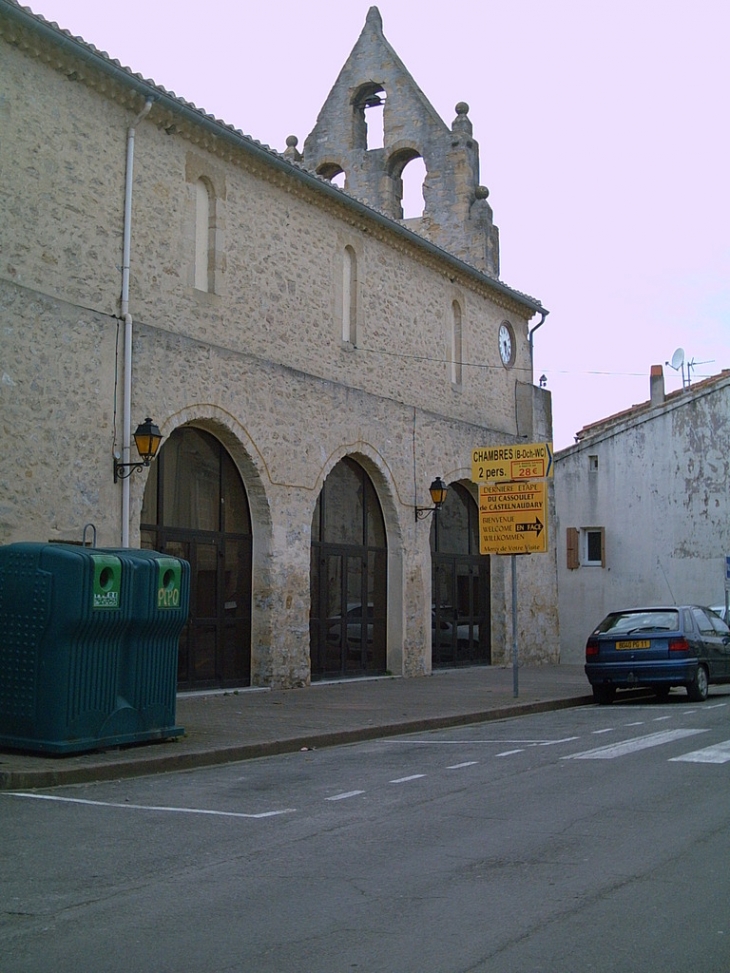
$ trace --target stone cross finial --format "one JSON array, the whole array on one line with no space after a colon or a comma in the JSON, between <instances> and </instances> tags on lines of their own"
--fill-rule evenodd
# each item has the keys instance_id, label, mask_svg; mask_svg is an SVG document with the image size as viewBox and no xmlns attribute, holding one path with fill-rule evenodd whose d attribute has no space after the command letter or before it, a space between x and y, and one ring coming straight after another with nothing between
<instances>
[{"instance_id":1,"label":"stone cross finial","mask_svg":"<svg viewBox=\"0 0 730 973\"><path fill-rule=\"evenodd\" d=\"M469 105L465 102L461 101L455 105L456 117L452 124L452 131L455 132L459 131L471 135L473 131L472 123L468 117Z\"/></svg>"},{"instance_id":2,"label":"stone cross finial","mask_svg":"<svg viewBox=\"0 0 730 973\"><path fill-rule=\"evenodd\" d=\"M302 160L302 154L297 150L298 138L293 135L289 135L286 140L286 148L283 154L289 160L298 162Z\"/></svg>"}]
</instances>

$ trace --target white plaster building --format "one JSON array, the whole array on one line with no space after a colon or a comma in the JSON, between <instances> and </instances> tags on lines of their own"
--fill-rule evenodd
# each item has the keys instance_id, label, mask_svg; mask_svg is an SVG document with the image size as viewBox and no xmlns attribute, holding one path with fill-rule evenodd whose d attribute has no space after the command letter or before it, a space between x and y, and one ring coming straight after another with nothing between
<instances>
[{"instance_id":1,"label":"white plaster building","mask_svg":"<svg viewBox=\"0 0 730 973\"><path fill-rule=\"evenodd\" d=\"M666 396L662 366L652 366L649 401L580 430L576 444L555 454L555 489L557 520L559 601L562 663L583 663L586 638L609 611L650 604L722 604L724 600L724 562L730 551L730 374L729 370Z\"/></svg>"},{"instance_id":2,"label":"white plaster building","mask_svg":"<svg viewBox=\"0 0 730 973\"><path fill-rule=\"evenodd\" d=\"M532 384L531 339L547 314L540 303L498 280L497 236L478 176L478 151L463 103L450 132L417 89L385 40L377 9L370 10L352 70L359 98L339 105L359 124L366 90L388 93L385 148L377 150L391 209L352 193L330 183L338 164L346 173L352 159L330 139L337 163L299 156L294 137L280 155L9 0L0 0L0 414L0 541L81 541L84 525L93 523L100 547L147 546L185 557L192 564L191 620L180 645L180 686L305 685L312 678L370 673L425 674L434 666L502 662L511 642L509 577L500 559L478 556L475 491L469 479L471 448L497 443L551 439L550 395ZM555 559L546 555L521 564L519 638L525 661L555 661L558 633ZM427 211L415 229L398 219L399 172L417 154L457 165L457 179L433 187L435 222ZM165 437L152 466L115 483L112 455L134 461L130 433L150 415ZM439 474L450 488L440 517L417 521L414 508L429 505L428 484ZM401 98L428 116L429 125L407 130L411 109L397 109ZM503 325L513 340L506 354L496 340ZM461 225L465 243L448 250ZM401 130L391 143L390 118Z\"/></svg>"}]
</instances>

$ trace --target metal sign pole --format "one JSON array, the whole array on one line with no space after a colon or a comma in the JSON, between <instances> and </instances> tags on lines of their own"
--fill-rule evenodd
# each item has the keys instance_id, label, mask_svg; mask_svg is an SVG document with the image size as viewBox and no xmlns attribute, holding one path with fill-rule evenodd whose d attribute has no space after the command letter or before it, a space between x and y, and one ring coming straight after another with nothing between
<instances>
[{"instance_id":1,"label":"metal sign pole","mask_svg":"<svg viewBox=\"0 0 730 973\"><path fill-rule=\"evenodd\" d=\"M518 682L518 652L517 629L517 587L516 564L516 555L512 554L511 559L512 602L512 650L513 672L513 695L516 699L519 693Z\"/></svg>"}]
</instances>

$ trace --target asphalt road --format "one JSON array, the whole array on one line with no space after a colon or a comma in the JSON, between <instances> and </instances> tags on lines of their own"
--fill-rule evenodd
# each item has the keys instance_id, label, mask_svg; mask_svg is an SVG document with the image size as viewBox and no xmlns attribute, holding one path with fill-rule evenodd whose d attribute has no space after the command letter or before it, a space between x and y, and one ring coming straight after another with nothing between
<instances>
[{"instance_id":1,"label":"asphalt road","mask_svg":"<svg viewBox=\"0 0 730 973\"><path fill-rule=\"evenodd\" d=\"M715 689L706 704L692 705L678 692L670 701L587 707L456 729L269 758L192 772L37 792L0 793L1 880L0 967L4 973L223 973L508 973L727 973L730 964L730 694Z\"/></svg>"}]
</instances>

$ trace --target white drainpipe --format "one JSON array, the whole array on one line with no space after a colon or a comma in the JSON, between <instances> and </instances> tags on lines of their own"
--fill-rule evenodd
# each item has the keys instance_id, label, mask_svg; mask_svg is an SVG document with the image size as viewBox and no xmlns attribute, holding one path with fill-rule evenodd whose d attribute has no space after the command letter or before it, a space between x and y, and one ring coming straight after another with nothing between
<instances>
[{"instance_id":1,"label":"white drainpipe","mask_svg":"<svg viewBox=\"0 0 730 973\"><path fill-rule=\"evenodd\" d=\"M123 390L122 463L130 463L131 433L132 359L132 316L129 312L129 293L131 238L132 196L134 160L134 148L136 127L149 112L154 100L148 97L144 107L128 130L127 145L124 214L121 313L124 323ZM123 548L129 547L130 524L130 485L129 478L122 479L122 523L121 544Z\"/></svg>"}]
</instances>

